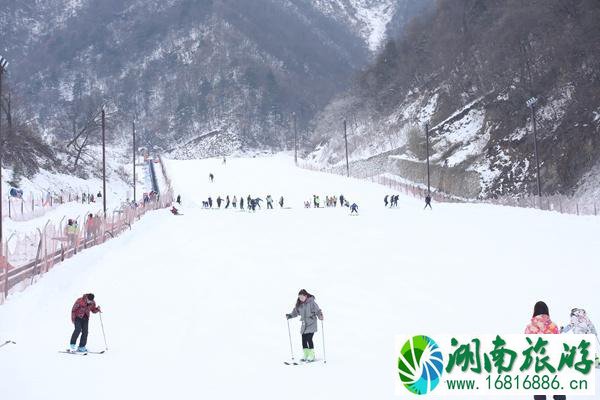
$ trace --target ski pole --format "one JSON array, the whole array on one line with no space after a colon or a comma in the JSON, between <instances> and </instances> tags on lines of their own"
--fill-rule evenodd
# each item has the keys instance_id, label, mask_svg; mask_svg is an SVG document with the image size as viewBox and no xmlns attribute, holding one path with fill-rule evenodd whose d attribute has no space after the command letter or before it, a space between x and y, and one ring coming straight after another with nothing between
<instances>
[{"instance_id":1,"label":"ski pole","mask_svg":"<svg viewBox=\"0 0 600 400\"><path fill-rule=\"evenodd\" d=\"M326 359L325 344L324 324L324 323L323 319L322 321L321 319L322 329L322 333L323 351L323 362L326 363Z\"/></svg>"},{"instance_id":2,"label":"ski pole","mask_svg":"<svg viewBox=\"0 0 600 400\"><path fill-rule=\"evenodd\" d=\"M105 345L105 351L108 351L108 347L107 345L105 332L103 324L102 316L102 312L99 313L101 325Z\"/></svg>"},{"instance_id":3,"label":"ski pole","mask_svg":"<svg viewBox=\"0 0 600 400\"><path fill-rule=\"evenodd\" d=\"M0 347L7 346L5 345L11 344L15 344L17 343L11 340L9 340L5 341L6 342L0 344Z\"/></svg>"},{"instance_id":4,"label":"ski pole","mask_svg":"<svg viewBox=\"0 0 600 400\"><path fill-rule=\"evenodd\" d=\"M289 323L289 319L287 319L287 323L288 333L290 345L291 357L292 361L294 361L294 356L292 343L290 327Z\"/></svg>"}]
</instances>

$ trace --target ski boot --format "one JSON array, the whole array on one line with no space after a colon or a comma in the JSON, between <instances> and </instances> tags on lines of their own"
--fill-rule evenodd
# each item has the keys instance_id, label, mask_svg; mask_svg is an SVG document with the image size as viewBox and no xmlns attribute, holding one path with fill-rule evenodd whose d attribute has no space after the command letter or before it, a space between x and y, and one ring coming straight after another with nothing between
<instances>
[{"instance_id":1,"label":"ski boot","mask_svg":"<svg viewBox=\"0 0 600 400\"><path fill-rule=\"evenodd\" d=\"M84 346L80 346L77 350L77 352L82 353L86 353L88 351L86 347Z\"/></svg>"},{"instance_id":2,"label":"ski boot","mask_svg":"<svg viewBox=\"0 0 600 400\"><path fill-rule=\"evenodd\" d=\"M315 353L314 349L307 349L308 351L306 359L306 362L314 362L315 360Z\"/></svg>"},{"instance_id":3,"label":"ski boot","mask_svg":"<svg viewBox=\"0 0 600 400\"><path fill-rule=\"evenodd\" d=\"M74 344L70 344L69 350L68 351L72 352L76 352L77 348L78 347Z\"/></svg>"},{"instance_id":4,"label":"ski boot","mask_svg":"<svg viewBox=\"0 0 600 400\"><path fill-rule=\"evenodd\" d=\"M309 349L305 348L303 348L303 358L302 358L298 361L305 362L306 362L308 358L308 356L309 352L308 354Z\"/></svg>"}]
</instances>

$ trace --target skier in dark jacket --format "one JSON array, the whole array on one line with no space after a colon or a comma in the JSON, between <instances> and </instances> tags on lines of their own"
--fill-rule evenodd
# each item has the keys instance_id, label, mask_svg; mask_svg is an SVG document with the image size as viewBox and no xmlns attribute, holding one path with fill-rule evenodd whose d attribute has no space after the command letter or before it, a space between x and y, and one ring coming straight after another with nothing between
<instances>
[{"instance_id":1,"label":"skier in dark jacket","mask_svg":"<svg viewBox=\"0 0 600 400\"><path fill-rule=\"evenodd\" d=\"M229 196L228 194L226 197L226 203L225 207L226 209L229 208L229 207L231 203Z\"/></svg>"},{"instance_id":2,"label":"skier in dark jacket","mask_svg":"<svg viewBox=\"0 0 600 400\"><path fill-rule=\"evenodd\" d=\"M94 294L89 293L83 295L81 298L77 299L72 309L71 316L72 323L74 324L74 330L70 342L70 351L87 352L86 344L87 344L88 329L90 312L95 313L101 312L100 307L96 305L94 298ZM81 333L81 336L78 349L76 346L77 339Z\"/></svg>"},{"instance_id":3,"label":"skier in dark jacket","mask_svg":"<svg viewBox=\"0 0 600 400\"><path fill-rule=\"evenodd\" d=\"M242 197L240 197L240 209L243 210L244 208L244 198Z\"/></svg>"},{"instance_id":4,"label":"skier in dark jacket","mask_svg":"<svg viewBox=\"0 0 600 400\"><path fill-rule=\"evenodd\" d=\"M222 201L223 201L221 197L219 196L216 201L217 203L218 208L222 207L221 206Z\"/></svg>"},{"instance_id":5,"label":"skier in dark jacket","mask_svg":"<svg viewBox=\"0 0 600 400\"><path fill-rule=\"evenodd\" d=\"M432 209L431 202L431 198L430 194L426 194L428 195L425 198L425 205L424 209L426 209L428 206L431 210Z\"/></svg>"},{"instance_id":6,"label":"skier in dark jacket","mask_svg":"<svg viewBox=\"0 0 600 400\"><path fill-rule=\"evenodd\" d=\"M213 206L213 201L211 197L209 197L208 200L208 204L211 209Z\"/></svg>"},{"instance_id":7,"label":"skier in dark jacket","mask_svg":"<svg viewBox=\"0 0 600 400\"><path fill-rule=\"evenodd\" d=\"M342 195L339 196L340 206L344 207L342 206L346 205L344 203L344 196Z\"/></svg>"},{"instance_id":8,"label":"skier in dark jacket","mask_svg":"<svg viewBox=\"0 0 600 400\"><path fill-rule=\"evenodd\" d=\"M210 181L213 182L214 180L214 175L211 173L210 172L209 177Z\"/></svg>"},{"instance_id":9,"label":"skier in dark jacket","mask_svg":"<svg viewBox=\"0 0 600 400\"><path fill-rule=\"evenodd\" d=\"M301 361L311 362L315 360L315 356L313 338L318 329L317 318L323 321L323 313L315 301L315 297L309 293L304 289L299 291L297 300L294 308L291 313L285 315L287 319L290 319L299 316L301 317L302 324L301 328L302 342L304 357Z\"/></svg>"},{"instance_id":10,"label":"skier in dark jacket","mask_svg":"<svg viewBox=\"0 0 600 400\"><path fill-rule=\"evenodd\" d=\"M279 202L280 207L283 208L284 206L284 198L285 197L281 196Z\"/></svg>"},{"instance_id":11,"label":"skier in dark jacket","mask_svg":"<svg viewBox=\"0 0 600 400\"><path fill-rule=\"evenodd\" d=\"M351 214L355 213L358 214L358 207L356 203L353 203L350 207L351 210Z\"/></svg>"},{"instance_id":12,"label":"skier in dark jacket","mask_svg":"<svg viewBox=\"0 0 600 400\"><path fill-rule=\"evenodd\" d=\"M386 195L384 198L384 206L387 207L388 205L388 199L389 195Z\"/></svg>"},{"instance_id":13,"label":"skier in dark jacket","mask_svg":"<svg viewBox=\"0 0 600 400\"><path fill-rule=\"evenodd\" d=\"M178 195L176 201L177 203L181 205L181 195Z\"/></svg>"}]
</instances>

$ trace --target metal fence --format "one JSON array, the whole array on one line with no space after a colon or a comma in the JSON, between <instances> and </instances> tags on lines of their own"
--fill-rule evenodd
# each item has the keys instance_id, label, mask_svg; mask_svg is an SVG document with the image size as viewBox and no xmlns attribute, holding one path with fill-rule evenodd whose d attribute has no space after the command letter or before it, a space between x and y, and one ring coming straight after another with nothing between
<instances>
[{"instance_id":1,"label":"metal fence","mask_svg":"<svg viewBox=\"0 0 600 400\"><path fill-rule=\"evenodd\" d=\"M96 197L92 195L83 199L80 194L66 193L54 194L50 193L37 195L33 193L29 193L19 197L9 195L6 202L4 202L2 212L2 217L7 217L16 221L25 221L43 216L47 212L63 204L71 202L75 202L92 203L91 199Z\"/></svg>"},{"instance_id":2,"label":"metal fence","mask_svg":"<svg viewBox=\"0 0 600 400\"><path fill-rule=\"evenodd\" d=\"M4 302L10 293L22 290L34 283L54 266L84 250L103 243L108 240L117 236L128 229L148 211L169 207L174 199L170 187L169 189L151 201L137 205L125 204L120 208L107 215L94 215L90 213L74 218L69 218L76 223L68 225L66 216L58 224L48 221L44 227L31 234L14 234L6 239L0 248L0 305Z\"/></svg>"}]
</instances>

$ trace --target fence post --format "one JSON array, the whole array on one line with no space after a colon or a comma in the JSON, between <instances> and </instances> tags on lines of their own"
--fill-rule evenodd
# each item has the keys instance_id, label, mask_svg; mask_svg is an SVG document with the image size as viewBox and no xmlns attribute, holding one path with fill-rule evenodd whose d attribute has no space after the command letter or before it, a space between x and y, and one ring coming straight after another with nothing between
<instances>
[{"instance_id":1,"label":"fence post","mask_svg":"<svg viewBox=\"0 0 600 400\"><path fill-rule=\"evenodd\" d=\"M4 275L4 298L5 300L8 296L8 244L6 241L5 244L0 243L0 246L4 245L4 258L5 262Z\"/></svg>"},{"instance_id":2,"label":"fence post","mask_svg":"<svg viewBox=\"0 0 600 400\"><path fill-rule=\"evenodd\" d=\"M597 211L596 204L594 201L594 216L597 216Z\"/></svg>"},{"instance_id":3,"label":"fence post","mask_svg":"<svg viewBox=\"0 0 600 400\"><path fill-rule=\"evenodd\" d=\"M10 197L9 195L8 200L8 205L9 211L8 215L9 213L9 218L12 218L11 211L12 211Z\"/></svg>"},{"instance_id":4,"label":"fence post","mask_svg":"<svg viewBox=\"0 0 600 400\"><path fill-rule=\"evenodd\" d=\"M577 201L576 206L576 210L578 216L579 214L579 206Z\"/></svg>"}]
</instances>

